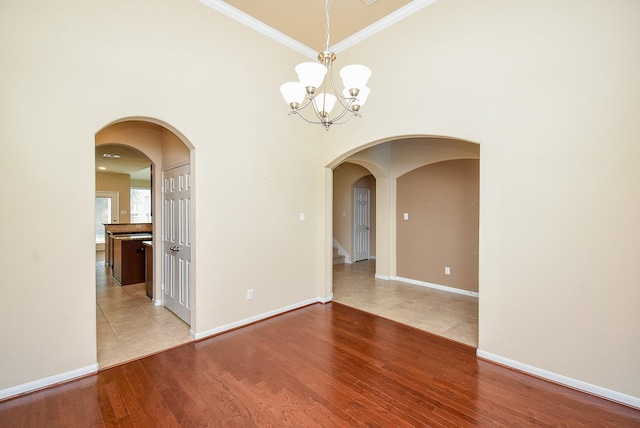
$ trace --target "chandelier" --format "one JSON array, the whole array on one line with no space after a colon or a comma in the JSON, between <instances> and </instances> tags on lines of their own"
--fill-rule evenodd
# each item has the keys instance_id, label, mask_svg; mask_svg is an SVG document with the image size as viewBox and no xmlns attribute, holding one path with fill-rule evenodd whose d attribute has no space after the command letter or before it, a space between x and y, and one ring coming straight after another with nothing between
<instances>
[{"instance_id":1,"label":"chandelier","mask_svg":"<svg viewBox=\"0 0 640 428\"><path fill-rule=\"evenodd\" d=\"M294 67L300 81L296 82L288 82L281 85L280 90L286 102L291 108L289 115L297 115L308 123L323 125L327 131L332 124L340 124L344 123L353 116L362 117L359 113L369 94L369 89L366 85L372 71L364 65L347 65L341 69L340 74L344 87L343 91L338 92L334 84L333 75L333 66L336 56L329 48L330 33L329 16L329 1L325 0L326 37L323 51L318 54L318 62L304 62ZM310 106L315 116L311 119L304 117L301 111ZM338 114L330 116L336 104L340 104L341 108Z\"/></svg>"}]
</instances>

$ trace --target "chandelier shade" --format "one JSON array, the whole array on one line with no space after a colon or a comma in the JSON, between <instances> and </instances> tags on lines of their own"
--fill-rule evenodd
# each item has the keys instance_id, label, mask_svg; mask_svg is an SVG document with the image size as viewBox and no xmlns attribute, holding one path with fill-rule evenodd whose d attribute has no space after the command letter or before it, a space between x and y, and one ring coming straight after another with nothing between
<instances>
[{"instance_id":1,"label":"chandelier shade","mask_svg":"<svg viewBox=\"0 0 640 428\"><path fill-rule=\"evenodd\" d=\"M371 75L371 71L368 67L361 65L355 64L346 66L341 69L340 73L345 89L350 90L355 89L359 90L366 86L368 80Z\"/></svg>"},{"instance_id":2,"label":"chandelier shade","mask_svg":"<svg viewBox=\"0 0 640 428\"><path fill-rule=\"evenodd\" d=\"M304 88L312 88L314 90L306 89L310 94L314 93L316 88L320 87L323 82L324 78L327 73L327 67L319 62L305 62L297 65L295 68L297 74L300 82Z\"/></svg>"},{"instance_id":3,"label":"chandelier shade","mask_svg":"<svg viewBox=\"0 0 640 428\"><path fill-rule=\"evenodd\" d=\"M313 101L317 111L319 112L321 117L325 117L329 115L333 109L336 103L337 99L334 95L327 93L320 93L315 97Z\"/></svg>"},{"instance_id":4,"label":"chandelier shade","mask_svg":"<svg viewBox=\"0 0 640 428\"><path fill-rule=\"evenodd\" d=\"M291 108L289 115L297 115L309 123L323 125L327 131L331 125L344 123L353 116L361 117L359 112L369 95L370 90L366 85L372 73L368 67L359 64L347 65L341 69L340 74L344 89L340 90L334 86L333 71L333 63L336 59L336 55L329 49L329 7L328 0L325 0L326 36L324 50L318 54L318 62L304 62L297 65L294 70L298 76L299 82L288 82L280 86L280 90L285 101ZM304 116L302 111L309 106L314 118L310 119ZM339 103L339 111L332 116L329 115Z\"/></svg>"}]
</instances>

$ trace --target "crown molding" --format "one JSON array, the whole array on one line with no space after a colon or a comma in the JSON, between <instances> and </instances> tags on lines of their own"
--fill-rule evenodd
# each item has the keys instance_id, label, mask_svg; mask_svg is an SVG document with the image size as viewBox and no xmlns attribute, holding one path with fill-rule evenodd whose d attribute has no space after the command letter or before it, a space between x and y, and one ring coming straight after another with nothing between
<instances>
[{"instance_id":1,"label":"crown molding","mask_svg":"<svg viewBox=\"0 0 640 428\"><path fill-rule=\"evenodd\" d=\"M276 30L260 21L220 0L199 0L200 2L225 15L288 47L306 56L315 60L317 59L317 51ZM389 15L331 47L331 49L334 53L338 53L368 38L433 3L438 0L413 0L413 1Z\"/></svg>"},{"instance_id":2,"label":"crown molding","mask_svg":"<svg viewBox=\"0 0 640 428\"><path fill-rule=\"evenodd\" d=\"M432 4L438 0L415 0L374 23L360 31L331 47L331 49L334 53L338 53L347 49L400 21L415 13L423 8Z\"/></svg>"},{"instance_id":3,"label":"crown molding","mask_svg":"<svg viewBox=\"0 0 640 428\"><path fill-rule=\"evenodd\" d=\"M303 44L280 32L267 25L245 13L235 8L220 0L199 0L200 2L225 15L247 26L272 39L306 56L317 59L317 52Z\"/></svg>"}]
</instances>

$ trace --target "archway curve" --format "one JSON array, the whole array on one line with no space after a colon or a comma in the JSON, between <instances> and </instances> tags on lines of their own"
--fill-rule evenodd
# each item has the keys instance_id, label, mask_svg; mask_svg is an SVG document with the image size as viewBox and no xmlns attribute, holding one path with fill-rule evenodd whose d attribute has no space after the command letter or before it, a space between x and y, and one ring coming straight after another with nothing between
<instances>
[{"instance_id":1,"label":"archway curve","mask_svg":"<svg viewBox=\"0 0 640 428\"><path fill-rule=\"evenodd\" d=\"M476 142L460 138L449 136L430 134L406 134L408 135L391 136L372 141L353 148L345 152L326 165L327 168L334 168L352 156L369 148L390 142L397 141L423 139L447 140L454 141L476 145L480 145L480 142Z\"/></svg>"},{"instance_id":2,"label":"archway curve","mask_svg":"<svg viewBox=\"0 0 640 428\"><path fill-rule=\"evenodd\" d=\"M131 116L127 117L124 117L113 121L107 124L97 131L96 135L105 129L109 128L111 126L119 123L128 122L145 122L150 123L161 126L174 134L186 145L189 150L195 149L195 147L191 141L181 132L176 128L170 124L164 121L152 117L140 116Z\"/></svg>"},{"instance_id":3,"label":"archway curve","mask_svg":"<svg viewBox=\"0 0 640 428\"><path fill-rule=\"evenodd\" d=\"M396 276L396 259L395 250L396 240L395 231L396 223L395 212L396 186L395 181L398 176L425 165L446 160L475 158L480 160L480 143L450 136L444 136L424 134L409 134L378 139L348 150L326 165L325 183L326 189L333 189L333 184L331 171L337 166L346 161L360 165L370 170L376 179L377 206L376 233L378 238L376 242L376 277L382 279L390 279ZM394 142L411 144L436 143L444 150L439 156L433 156L430 160L423 156L402 167L392 168L394 160L389 156L387 165L383 165L378 159L367 159L362 156L356 156L368 150L384 144L393 144ZM333 206L332 202L325 207L326 228L327 234L324 240L326 247L324 252L326 256L324 273L326 273L324 281L325 296L332 296L333 290L333 284L331 272L332 260Z\"/></svg>"}]
</instances>

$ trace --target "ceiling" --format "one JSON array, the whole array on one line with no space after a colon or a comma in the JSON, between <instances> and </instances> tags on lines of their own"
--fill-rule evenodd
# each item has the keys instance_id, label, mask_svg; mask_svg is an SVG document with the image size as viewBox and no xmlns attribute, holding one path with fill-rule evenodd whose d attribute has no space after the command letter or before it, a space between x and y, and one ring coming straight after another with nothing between
<instances>
[{"instance_id":1,"label":"ceiling","mask_svg":"<svg viewBox=\"0 0 640 428\"><path fill-rule=\"evenodd\" d=\"M325 0L287 0L269 1L226 0L223 2L312 49L316 52L323 50L325 39ZM330 38L331 46L343 41L412 2L411 0L331 0L329 4Z\"/></svg>"},{"instance_id":2,"label":"ceiling","mask_svg":"<svg viewBox=\"0 0 640 428\"><path fill-rule=\"evenodd\" d=\"M141 152L131 147L117 144L106 144L95 147L95 158L96 172L128 174L135 180L150 180L150 167L151 163L148 157ZM105 154L118 155L118 158L104 156Z\"/></svg>"}]
</instances>

